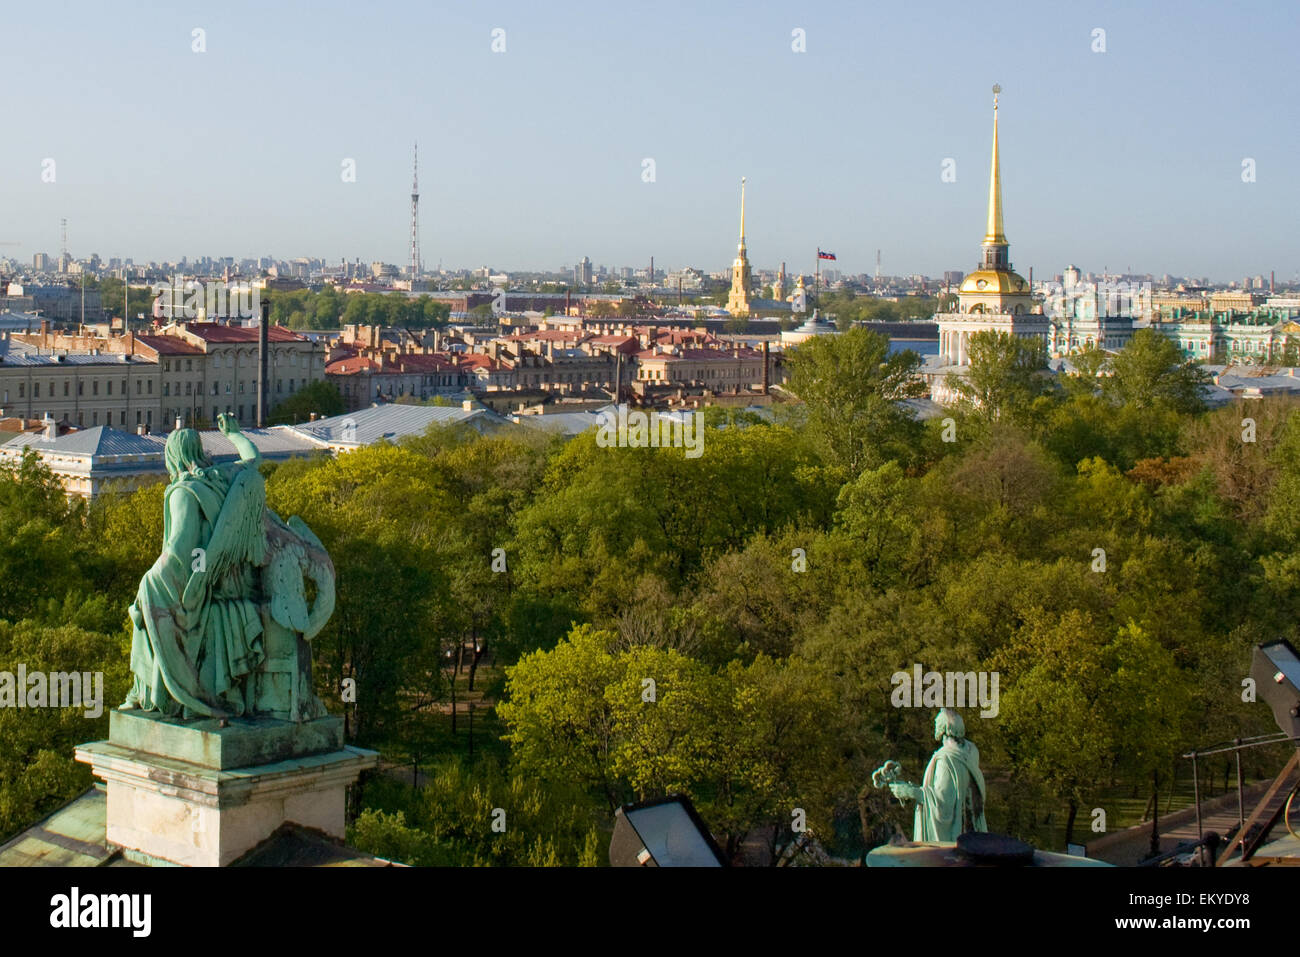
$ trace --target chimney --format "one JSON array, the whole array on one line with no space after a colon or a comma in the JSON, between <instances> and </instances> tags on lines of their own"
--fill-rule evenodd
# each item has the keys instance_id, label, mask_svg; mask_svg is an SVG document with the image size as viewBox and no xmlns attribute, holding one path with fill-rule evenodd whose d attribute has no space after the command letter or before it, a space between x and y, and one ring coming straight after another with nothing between
<instances>
[{"instance_id":1,"label":"chimney","mask_svg":"<svg viewBox=\"0 0 1300 957\"><path fill-rule=\"evenodd\" d=\"M469 399L465 399L462 403L462 410L468 412L473 411L473 401Z\"/></svg>"},{"instance_id":2,"label":"chimney","mask_svg":"<svg viewBox=\"0 0 1300 957\"><path fill-rule=\"evenodd\" d=\"M318 416L317 412L310 412L309 415L309 422L315 422Z\"/></svg>"},{"instance_id":3,"label":"chimney","mask_svg":"<svg viewBox=\"0 0 1300 957\"><path fill-rule=\"evenodd\" d=\"M174 422L174 428L177 430L184 428L183 417L177 416Z\"/></svg>"},{"instance_id":4,"label":"chimney","mask_svg":"<svg viewBox=\"0 0 1300 957\"><path fill-rule=\"evenodd\" d=\"M145 435L145 428L144 424L139 424L136 428L136 434L140 436Z\"/></svg>"},{"instance_id":5,"label":"chimney","mask_svg":"<svg viewBox=\"0 0 1300 957\"><path fill-rule=\"evenodd\" d=\"M57 423L47 411L42 421L46 440L53 441L58 438L58 430Z\"/></svg>"}]
</instances>

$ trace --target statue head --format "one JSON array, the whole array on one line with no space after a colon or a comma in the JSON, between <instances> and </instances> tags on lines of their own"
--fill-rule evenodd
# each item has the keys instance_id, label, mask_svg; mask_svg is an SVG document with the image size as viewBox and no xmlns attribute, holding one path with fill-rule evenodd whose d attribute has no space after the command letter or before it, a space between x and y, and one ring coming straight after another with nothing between
<instances>
[{"instance_id":1,"label":"statue head","mask_svg":"<svg viewBox=\"0 0 1300 957\"><path fill-rule=\"evenodd\" d=\"M951 737L959 741L964 740L964 722L959 713L951 708L943 708L936 715L934 736L935 740L941 740L945 737Z\"/></svg>"},{"instance_id":2,"label":"statue head","mask_svg":"<svg viewBox=\"0 0 1300 957\"><path fill-rule=\"evenodd\" d=\"M170 477L174 480L184 474L194 474L200 469L210 467L210 462L204 454L199 433L192 428L174 429L168 437L165 448L165 464Z\"/></svg>"}]
</instances>

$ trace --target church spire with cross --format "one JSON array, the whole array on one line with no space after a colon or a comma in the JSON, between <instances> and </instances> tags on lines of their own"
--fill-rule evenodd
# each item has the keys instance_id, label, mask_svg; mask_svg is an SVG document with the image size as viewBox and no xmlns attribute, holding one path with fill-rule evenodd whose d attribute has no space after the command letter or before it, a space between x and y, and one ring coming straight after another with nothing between
<instances>
[{"instance_id":1,"label":"church spire with cross","mask_svg":"<svg viewBox=\"0 0 1300 957\"><path fill-rule=\"evenodd\" d=\"M976 270L965 277L959 289L959 308L961 312L1027 313L1033 306L1028 282L1015 272L1009 258L1009 245L1004 228L1000 162L1000 148L998 122L998 97L1002 88L995 84L993 88L993 134L986 227L986 232L981 244L981 258Z\"/></svg>"},{"instance_id":2,"label":"church spire with cross","mask_svg":"<svg viewBox=\"0 0 1300 957\"><path fill-rule=\"evenodd\" d=\"M746 177L741 178L741 202L740 235L737 254L732 270L732 283L728 299L727 310L733 315L743 316L749 314L752 285L751 268L747 258L745 235L745 189Z\"/></svg>"}]
</instances>

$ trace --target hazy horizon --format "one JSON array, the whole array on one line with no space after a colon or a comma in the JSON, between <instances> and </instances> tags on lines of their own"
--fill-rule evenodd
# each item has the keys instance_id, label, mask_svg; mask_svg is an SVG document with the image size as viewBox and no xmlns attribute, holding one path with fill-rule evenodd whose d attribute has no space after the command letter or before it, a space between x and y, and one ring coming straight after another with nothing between
<instances>
[{"instance_id":1,"label":"hazy horizon","mask_svg":"<svg viewBox=\"0 0 1300 957\"><path fill-rule=\"evenodd\" d=\"M875 271L898 275L974 269L983 232L991 135L991 85L1001 83L1000 137L1006 230L1017 270L1051 276L1065 267L1233 279L1276 271L1279 282L1300 279L1300 242L1294 229L1300 132L1286 111L1297 16L1289 4L1079 4L1057 10L1011 3L980 7L950 2L872 10L834 1L812 9L785 2L717 5L493 4L485 10L410 4L143 5L130 16L87 4L15 7L7 16L10 145L0 158L3 254L30 263L34 252L59 253L59 219L67 217L69 253L145 261L216 256L408 261L412 142L420 141L421 247L425 267L550 271L588 256L595 265L722 270L736 253L740 176L747 177L747 243L754 267L812 272L816 247L834 251L845 274ZM792 51L794 30L805 31L806 53ZM1105 30L1106 53L1093 52L1096 28ZM340 177L347 159L356 161L356 182ZM1245 159L1255 162L1256 182L1241 179ZM955 161L956 182L940 181L948 159ZM505 53L491 51L497 28L504 30ZM646 158L655 162L655 182L642 181ZM194 52L194 29L202 29L206 52ZM56 181L41 181L51 158Z\"/></svg>"}]
</instances>

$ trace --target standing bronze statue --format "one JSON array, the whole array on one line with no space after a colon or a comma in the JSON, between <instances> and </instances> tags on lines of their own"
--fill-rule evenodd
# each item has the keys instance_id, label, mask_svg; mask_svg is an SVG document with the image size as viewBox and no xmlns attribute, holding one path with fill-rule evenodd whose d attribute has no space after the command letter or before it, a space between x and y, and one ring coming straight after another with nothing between
<instances>
[{"instance_id":1,"label":"standing bronze statue","mask_svg":"<svg viewBox=\"0 0 1300 957\"><path fill-rule=\"evenodd\" d=\"M965 739L964 721L954 709L945 708L936 713L934 737L942 743L934 753L925 771L922 784L918 785L899 780L901 769L897 762L888 761L872 776L876 787L888 786L897 799L916 801L913 840L919 842L955 842L960 833L987 832L984 810L986 787L979 763L979 752L973 742Z\"/></svg>"},{"instance_id":2,"label":"standing bronze statue","mask_svg":"<svg viewBox=\"0 0 1300 957\"><path fill-rule=\"evenodd\" d=\"M262 715L297 721L311 720L326 713L311 689L309 642L325 624L334 606L334 569L323 547L296 515L285 523L266 507L264 480L258 470L260 454L230 416L220 415L217 425L241 457L233 464L214 466L204 453L199 432L180 428L168 435L164 460L171 480L164 494L164 540L161 555L143 577L129 615L134 626L131 656L133 685L122 708L157 712L181 719ZM315 585L315 602L308 608L304 576Z\"/></svg>"}]
</instances>

